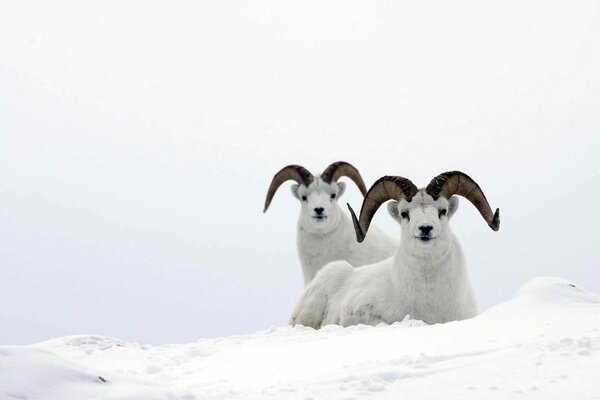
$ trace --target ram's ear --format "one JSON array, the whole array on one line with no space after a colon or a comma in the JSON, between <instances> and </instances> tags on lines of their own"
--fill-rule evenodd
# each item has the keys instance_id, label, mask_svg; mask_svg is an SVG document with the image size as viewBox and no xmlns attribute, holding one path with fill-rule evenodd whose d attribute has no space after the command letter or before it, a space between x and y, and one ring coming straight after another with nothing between
<instances>
[{"instance_id":1,"label":"ram's ear","mask_svg":"<svg viewBox=\"0 0 600 400\"><path fill-rule=\"evenodd\" d=\"M337 182L338 191L336 197L339 199L345 192L346 188L346 184L343 182Z\"/></svg>"},{"instance_id":2,"label":"ram's ear","mask_svg":"<svg viewBox=\"0 0 600 400\"><path fill-rule=\"evenodd\" d=\"M394 219L400 223L401 219L400 212L398 208L399 202L397 201L392 201L388 202L387 207L389 213L392 217Z\"/></svg>"},{"instance_id":3,"label":"ram's ear","mask_svg":"<svg viewBox=\"0 0 600 400\"><path fill-rule=\"evenodd\" d=\"M459 205L459 200L458 196L451 196L450 199L448 199L449 204L448 209L448 218L450 219L454 214L457 210Z\"/></svg>"},{"instance_id":4,"label":"ram's ear","mask_svg":"<svg viewBox=\"0 0 600 400\"><path fill-rule=\"evenodd\" d=\"M291 191L293 195L296 199L300 200L299 190L299 186L298 184L294 184L292 185L291 186Z\"/></svg>"}]
</instances>

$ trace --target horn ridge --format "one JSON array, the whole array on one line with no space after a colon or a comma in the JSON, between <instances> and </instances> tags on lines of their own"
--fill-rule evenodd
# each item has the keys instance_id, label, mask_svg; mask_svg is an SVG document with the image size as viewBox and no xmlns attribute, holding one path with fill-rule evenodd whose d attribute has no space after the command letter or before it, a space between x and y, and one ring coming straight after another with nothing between
<instances>
[{"instance_id":1,"label":"horn ridge","mask_svg":"<svg viewBox=\"0 0 600 400\"><path fill-rule=\"evenodd\" d=\"M478 210L491 229L498 231L500 222L499 209L493 212L484 193L478 184L470 177L466 174L460 171L449 171L441 174L432 179L425 191L436 200L440 197L450 198L453 195L460 195L470 201Z\"/></svg>"},{"instance_id":2,"label":"horn ridge","mask_svg":"<svg viewBox=\"0 0 600 400\"><path fill-rule=\"evenodd\" d=\"M343 161L338 161L331 164L325 169L321 175L321 179L325 182L329 183L333 182L337 182L337 180L343 176L346 176L352 180L357 185L364 197L367 192L366 186L358 170L354 166L347 162Z\"/></svg>"},{"instance_id":3,"label":"horn ridge","mask_svg":"<svg viewBox=\"0 0 600 400\"><path fill-rule=\"evenodd\" d=\"M308 187L314 180L314 176L305 168L299 165L292 164L284 167L274 175L268 190L264 206L263 213L266 212L273 198L275 193L284 182L288 180L294 180L299 184L303 184Z\"/></svg>"},{"instance_id":4,"label":"horn ridge","mask_svg":"<svg viewBox=\"0 0 600 400\"><path fill-rule=\"evenodd\" d=\"M353 209L349 207L352 215L358 242L362 242L367 233L371 222L378 208L385 202L391 199L398 200L405 198L410 202L419 189L408 179L400 176L384 176L376 181L371 187L365 196L362 204L359 218L357 221Z\"/></svg>"}]
</instances>

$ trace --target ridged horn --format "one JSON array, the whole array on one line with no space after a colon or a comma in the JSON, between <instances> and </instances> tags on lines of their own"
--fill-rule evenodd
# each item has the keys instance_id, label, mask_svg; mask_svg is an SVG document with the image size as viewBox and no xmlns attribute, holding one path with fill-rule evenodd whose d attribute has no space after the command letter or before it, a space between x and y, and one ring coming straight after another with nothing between
<instances>
[{"instance_id":1,"label":"ridged horn","mask_svg":"<svg viewBox=\"0 0 600 400\"><path fill-rule=\"evenodd\" d=\"M368 191L363 201L360 213L360 217L358 220L351 206L347 204L351 214L358 243L363 241L369 228L371 222L376 212L381 205L388 200L393 199L399 201L403 198L410 202L414 196L418 191L417 187L408 179L400 176L384 176L375 182Z\"/></svg>"},{"instance_id":2,"label":"ridged horn","mask_svg":"<svg viewBox=\"0 0 600 400\"><path fill-rule=\"evenodd\" d=\"M270 204L277 189L287 180L295 180L299 184L309 185L313 182L314 178L312 174L308 170L301 166L297 165L288 165L275 174L272 180L268 190L263 211L263 213L266 212Z\"/></svg>"},{"instance_id":3,"label":"ridged horn","mask_svg":"<svg viewBox=\"0 0 600 400\"><path fill-rule=\"evenodd\" d=\"M345 176L353 180L360 190L364 197L367 192L366 186L358 170L352 165L346 162L342 161L337 162L333 163L326 168L321 175L321 179L327 183L336 182L340 177Z\"/></svg>"},{"instance_id":4,"label":"ridged horn","mask_svg":"<svg viewBox=\"0 0 600 400\"><path fill-rule=\"evenodd\" d=\"M499 212L498 208L493 212L483 192L479 186L474 180L464 173L459 171L451 171L443 173L432 179L425 191L436 200L440 197L444 197L448 199L453 195L459 195L464 197L470 201L478 210L484 219L493 231L498 231L500 222Z\"/></svg>"}]
</instances>

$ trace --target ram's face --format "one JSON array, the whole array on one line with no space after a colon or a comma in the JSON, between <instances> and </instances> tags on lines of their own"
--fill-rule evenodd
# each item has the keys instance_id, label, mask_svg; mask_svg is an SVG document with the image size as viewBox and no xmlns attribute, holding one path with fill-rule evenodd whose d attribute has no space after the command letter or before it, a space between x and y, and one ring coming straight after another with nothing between
<instances>
[{"instance_id":1,"label":"ram's face","mask_svg":"<svg viewBox=\"0 0 600 400\"><path fill-rule=\"evenodd\" d=\"M404 199L399 202L390 202L388 206L388 210L394 219L399 222L402 228L402 235L401 242L406 251L418 252L422 253L424 249L431 252L442 251L448 248L451 236L448 224L449 219L454 213L458 207L458 198L452 197L448 200L442 197L435 200L421 189L409 202Z\"/></svg>"},{"instance_id":2,"label":"ram's face","mask_svg":"<svg viewBox=\"0 0 600 400\"><path fill-rule=\"evenodd\" d=\"M326 183L320 179L316 179L308 187L304 185L292 185L292 194L300 201L302 209L301 210L300 223L304 229L310 232L321 233L327 233L334 229L338 224L341 218L339 206L337 204L338 199L344 192L345 188L345 184L341 182Z\"/></svg>"}]
</instances>

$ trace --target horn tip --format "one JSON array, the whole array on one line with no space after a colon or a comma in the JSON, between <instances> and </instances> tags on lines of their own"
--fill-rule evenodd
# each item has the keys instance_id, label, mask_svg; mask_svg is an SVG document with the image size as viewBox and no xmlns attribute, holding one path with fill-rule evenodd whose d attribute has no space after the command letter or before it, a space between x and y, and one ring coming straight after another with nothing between
<instances>
[{"instance_id":1,"label":"horn tip","mask_svg":"<svg viewBox=\"0 0 600 400\"><path fill-rule=\"evenodd\" d=\"M489 224L492 230L497 231L499 230L500 221L499 208L497 208L495 212L492 220Z\"/></svg>"},{"instance_id":2,"label":"horn tip","mask_svg":"<svg viewBox=\"0 0 600 400\"><path fill-rule=\"evenodd\" d=\"M359 243L362 243L366 235L365 234L362 230L359 223L355 213L349 203L347 203L347 206L351 214L352 219L356 235L356 238Z\"/></svg>"}]
</instances>

